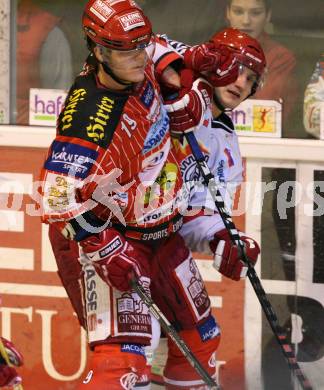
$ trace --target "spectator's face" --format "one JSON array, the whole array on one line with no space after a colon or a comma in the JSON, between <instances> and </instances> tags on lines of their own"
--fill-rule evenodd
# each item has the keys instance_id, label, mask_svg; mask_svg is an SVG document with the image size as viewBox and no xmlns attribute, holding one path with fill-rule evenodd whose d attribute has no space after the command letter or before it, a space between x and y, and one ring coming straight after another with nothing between
<instances>
[{"instance_id":1,"label":"spectator's face","mask_svg":"<svg viewBox=\"0 0 324 390\"><path fill-rule=\"evenodd\" d=\"M252 87L257 80L257 76L255 72L243 65L240 65L239 75L236 81L228 85L223 87L219 87L215 88L215 93L218 100L224 108L233 109L236 107L250 95Z\"/></svg>"},{"instance_id":2,"label":"spectator's face","mask_svg":"<svg viewBox=\"0 0 324 390\"><path fill-rule=\"evenodd\" d=\"M267 11L263 0L232 0L230 6L227 7L226 13L226 17L228 20L231 27L236 28L248 34L254 38L258 39L261 34L262 33L267 22L269 22L271 15L271 11Z\"/></svg>"}]
</instances>

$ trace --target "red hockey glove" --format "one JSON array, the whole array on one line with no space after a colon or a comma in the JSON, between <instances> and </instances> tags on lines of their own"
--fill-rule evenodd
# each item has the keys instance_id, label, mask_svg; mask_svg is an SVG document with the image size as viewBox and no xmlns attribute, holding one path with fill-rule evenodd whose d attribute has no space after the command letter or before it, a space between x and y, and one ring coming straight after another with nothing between
<instances>
[{"instance_id":1,"label":"red hockey glove","mask_svg":"<svg viewBox=\"0 0 324 390\"><path fill-rule=\"evenodd\" d=\"M178 98L172 101L165 101L165 107L169 115L170 123L170 130L173 135L179 136L187 132L190 132L203 123L205 113L210 105L213 92L213 88L206 80L199 78L192 82L193 76L192 71L188 70L181 73L181 82L183 87L180 91ZM191 87L187 87L189 83Z\"/></svg>"},{"instance_id":2,"label":"red hockey glove","mask_svg":"<svg viewBox=\"0 0 324 390\"><path fill-rule=\"evenodd\" d=\"M113 228L110 228L105 230L97 235L94 235L80 242L87 260L91 261L98 274L106 283L120 291L127 291L131 289L130 284L131 277L139 277L143 274L142 270L141 261L143 257L141 253L132 246L118 231Z\"/></svg>"},{"instance_id":3,"label":"red hockey glove","mask_svg":"<svg viewBox=\"0 0 324 390\"><path fill-rule=\"evenodd\" d=\"M14 367L8 366L4 358L0 352L0 387L7 386L14 386L21 383L21 377L17 373ZM6 351L11 364L17 366L21 366L23 363L23 357L15 347L13 343L9 341L2 337L1 336L1 340Z\"/></svg>"},{"instance_id":4,"label":"red hockey glove","mask_svg":"<svg viewBox=\"0 0 324 390\"><path fill-rule=\"evenodd\" d=\"M1 364L0 365L0 387L2 387L6 386L11 387L21 383L21 377L19 377L16 370L12 367L7 365Z\"/></svg>"},{"instance_id":5,"label":"red hockey glove","mask_svg":"<svg viewBox=\"0 0 324 390\"><path fill-rule=\"evenodd\" d=\"M240 259L238 247L232 244L232 242L226 229L224 229L215 234L214 239L209 243L211 249L215 255L213 266L222 274L234 280L238 280L245 277L248 269L244 262ZM259 246L255 240L241 233L240 237L245 246L246 255L253 265L256 263L260 250Z\"/></svg>"},{"instance_id":6,"label":"red hockey glove","mask_svg":"<svg viewBox=\"0 0 324 390\"><path fill-rule=\"evenodd\" d=\"M239 70L239 65L232 50L223 45L216 46L214 43L209 42L204 44L194 46L186 50L184 57L184 63L187 68L199 73L204 72L208 72L208 79L214 87L218 87L227 85L233 82L237 79Z\"/></svg>"}]
</instances>

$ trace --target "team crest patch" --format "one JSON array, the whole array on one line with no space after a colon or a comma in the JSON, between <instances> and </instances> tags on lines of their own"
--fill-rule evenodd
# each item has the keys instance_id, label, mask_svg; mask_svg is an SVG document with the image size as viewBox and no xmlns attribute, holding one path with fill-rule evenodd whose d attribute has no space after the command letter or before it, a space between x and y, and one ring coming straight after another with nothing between
<instances>
[{"instance_id":1,"label":"team crest patch","mask_svg":"<svg viewBox=\"0 0 324 390\"><path fill-rule=\"evenodd\" d=\"M143 93L140 98L145 107L149 108L152 104L155 96L153 87L151 83L149 81Z\"/></svg>"}]
</instances>

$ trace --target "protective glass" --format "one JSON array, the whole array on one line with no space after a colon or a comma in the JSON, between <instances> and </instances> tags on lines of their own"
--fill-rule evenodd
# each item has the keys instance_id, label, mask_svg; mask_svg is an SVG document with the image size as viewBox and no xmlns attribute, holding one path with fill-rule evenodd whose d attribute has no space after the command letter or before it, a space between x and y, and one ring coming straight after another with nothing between
<instances>
[{"instance_id":1,"label":"protective glass","mask_svg":"<svg viewBox=\"0 0 324 390\"><path fill-rule=\"evenodd\" d=\"M239 73L240 75L244 73L247 68L248 70L247 79L249 82L250 80L252 84L257 86L257 89L261 89L264 84L265 76L266 72L265 70L261 76L259 75L250 67L248 65L246 62L243 63L238 60L239 62Z\"/></svg>"},{"instance_id":2,"label":"protective glass","mask_svg":"<svg viewBox=\"0 0 324 390\"><path fill-rule=\"evenodd\" d=\"M155 50L155 42L152 37L149 42L139 44L135 49L129 50L120 50L110 49L103 46L100 46L104 61L108 63L111 68L118 69L123 69L135 66L140 66L146 64L148 57L152 58Z\"/></svg>"}]
</instances>

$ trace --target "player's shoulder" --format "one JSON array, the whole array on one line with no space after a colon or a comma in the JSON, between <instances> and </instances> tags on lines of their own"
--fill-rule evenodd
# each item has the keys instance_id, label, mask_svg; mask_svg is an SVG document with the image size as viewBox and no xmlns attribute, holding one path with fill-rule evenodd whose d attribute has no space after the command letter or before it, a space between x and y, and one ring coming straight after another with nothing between
<instances>
[{"instance_id":1,"label":"player's shoulder","mask_svg":"<svg viewBox=\"0 0 324 390\"><path fill-rule=\"evenodd\" d=\"M83 75L77 77L68 94L62 111L59 116L57 124L58 135L76 137L97 144L102 147L106 148L109 144L117 127L125 105L130 95L112 92L98 85L95 74L91 71L89 74Z\"/></svg>"}]
</instances>

